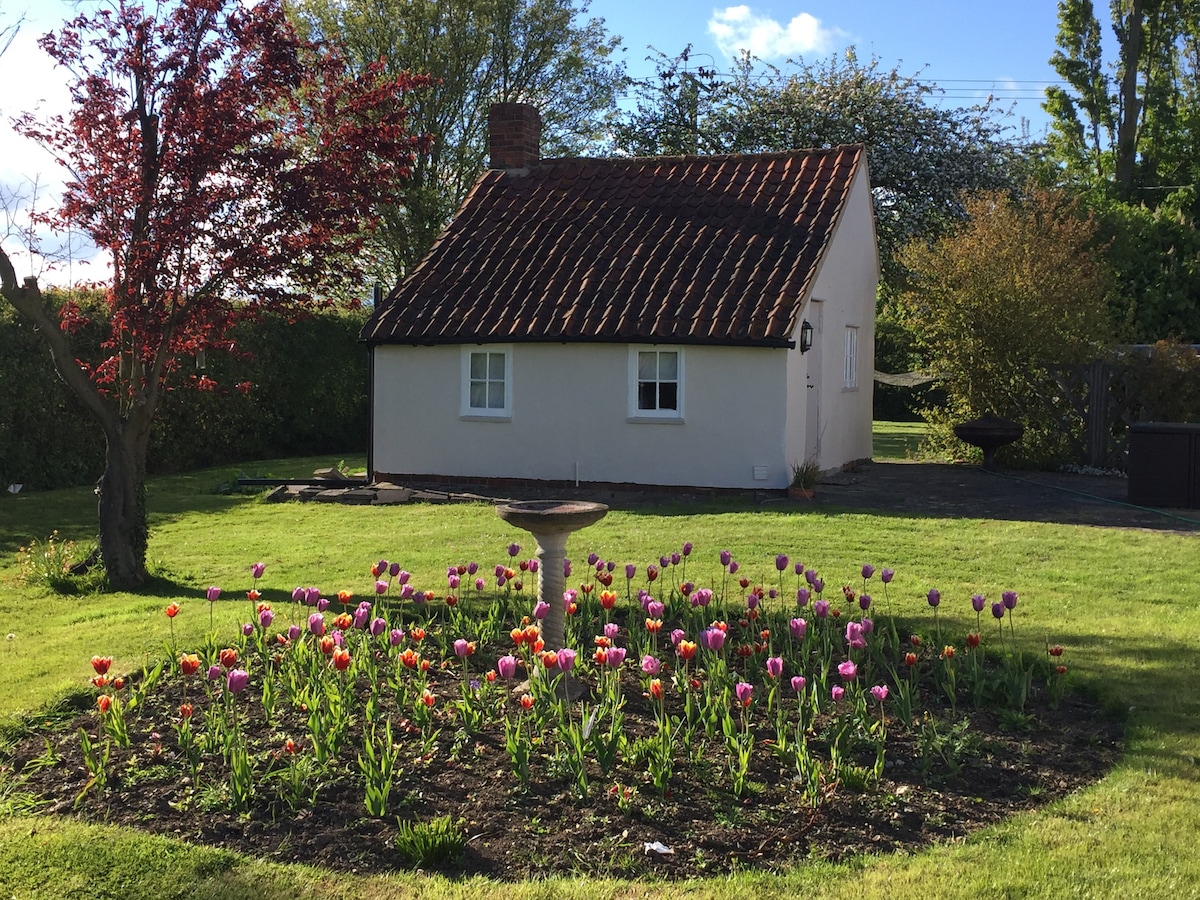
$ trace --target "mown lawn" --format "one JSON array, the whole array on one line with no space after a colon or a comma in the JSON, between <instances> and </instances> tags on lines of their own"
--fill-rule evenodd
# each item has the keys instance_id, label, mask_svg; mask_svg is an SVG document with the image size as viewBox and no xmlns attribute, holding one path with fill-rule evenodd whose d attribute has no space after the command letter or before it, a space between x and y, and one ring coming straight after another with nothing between
<instances>
[{"instance_id":1,"label":"mown lawn","mask_svg":"<svg viewBox=\"0 0 1200 900\"><path fill-rule=\"evenodd\" d=\"M0 891L14 897L529 897L741 896L888 897L1117 897L1137 892L1196 897L1200 871L1194 836L1200 832L1200 702L1193 682L1200 667L1200 535L974 519L910 518L778 504L729 503L618 510L570 542L571 555L579 561L592 549L606 558L643 564L691 540L697 581L717 577L719 550L731 548L755 578L766 576L778 551L802 559L833 578L852 582L864 561L897 569L891 595L899 614L928 618L925 591L940 588L942 628L958 635L975 626L970 594L1019 590L1017 638L1033 649L1052 641L1066 646L1072 684L1097 694L1127 719L1127 752L1117 769L1097 785L1033 814L1023 815L957 843L910 856L859 859L839 865L814 862L791 871L676 884L564 879L517 884L450 880L407 873L369 879L274 864L122 830L27 814L11 784L0 791ZM205 586L219 584L226 592L213 609L218 627L231 630L244 618L250 563L264 561L263 598L282 603L299 583L368 592L372 560L399 560L419 584L440 585L446 564L472 559L488 565L500 560L509 541L527 542L483 505L416 505L384 508L263 504L257 498L212 492L229 473L212 471L153 481L149 492L155 581L146 593L64 597L18 580L17 548L56 529L64 539L85 539L94 529L94 497L85 489L0 497L0 590L8 599L0 616L0 634L11 635L0 649L0 713L27 715L65 690L87 684L92 654L113 655L116 669L133 670L160 656L169 633L162 607L175 600L184 608L175 622L178 642L198 641L209 626ZM255 464L255 470L298 476L329 460L296 460Z\"/></svg>"}]
</instances>

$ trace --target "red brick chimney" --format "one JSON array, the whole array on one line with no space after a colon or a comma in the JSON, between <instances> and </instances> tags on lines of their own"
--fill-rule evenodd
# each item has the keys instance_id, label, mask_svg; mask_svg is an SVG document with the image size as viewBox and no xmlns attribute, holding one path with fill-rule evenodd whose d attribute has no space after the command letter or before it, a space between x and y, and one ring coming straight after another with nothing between
<instances>
[{"instance_id":1,"label":"red brick chimney","mask_svg":"<svg viewBox=\"0 0 1200 900\"><path fill-rule=\"evenodd\" d=\"M540 162L540 143L541 121L536 107L522 103L495 103L490 108L488 118L490 169L526 169Z\"/></svg>"}]
</instances>

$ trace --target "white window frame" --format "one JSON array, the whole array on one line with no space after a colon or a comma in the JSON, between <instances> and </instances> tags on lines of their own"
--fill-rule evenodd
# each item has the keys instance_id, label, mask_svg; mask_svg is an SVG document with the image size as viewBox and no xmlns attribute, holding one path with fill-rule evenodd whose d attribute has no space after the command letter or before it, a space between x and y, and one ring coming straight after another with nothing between
<instances>
[{"instance_id":1,"label":"white window frame","mask_svg":"<svg viewBox=\"0 0 1200 900\"><path fill-rule=\"evenodd\" d=\"M684 417L685 389L685 356L683 347L659 347L652 345L635 345L630 345L628 361L629 384L628 391L628 416L630 421L671 422L682 422ZM640 355L646 353L661 354L674 354L676 358L676 377L672 379L659 379L656 374L655 382L672 381L676 384L676 409L643 409L639 407L640 391L640 382L639 367Z\"/></svg>"},{"instance_id":2,"label":"white window frame","mask_svg":"<svg viewBox=\"0 0 1200 900\"><path fill-rule=\"evenodd\" d=\"M858 389L858 326L849 325L845 328L843 389L848 390Z\"/></svg>"},{"instance_id":3,"label":"white window frame","mask_svg":"<svg viewBox=\"0 0 1200 900\"><path fill-rule=\"evenodd\" d=\"M512 373L513 353L511 345L475 345L462 347L461 356L461 418L473 420L490 420L511 421L512 399ZM487 384L503 384L504 402L502 406L471 406L472 383L481 381ZM493 356L502 357L504 370L502 379L489 377L491 372L486 373L483 379L472 378L472 359L478 355L486 355L490 368Z\"/></svg>"}]
</instances>

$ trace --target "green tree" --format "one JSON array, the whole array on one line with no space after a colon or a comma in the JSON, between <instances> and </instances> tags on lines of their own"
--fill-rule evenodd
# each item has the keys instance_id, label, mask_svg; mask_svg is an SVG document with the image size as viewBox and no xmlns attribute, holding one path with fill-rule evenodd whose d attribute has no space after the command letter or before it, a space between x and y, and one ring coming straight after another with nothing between
<instances>
[{"instance_id":1,"label":"green tree","mask_svg":"<svg viewBox=\"0 0 1200 900\"><path fill-rule=\"evenodd\" d=\"M898 251L915 238L932 240L965 215L962 197L968 191L1010 188L1021 181L1018 150L1006 137L1002 118L990 103L969 107L934 106L939 90L931 83L882 67L877 57L864 64L853 52L817 62L790 62L785 69L762 66L755 58L742 56L728 77L692 63L689 48L676 58L658 57L656 76L639 84L636 108L625 115L615 132L618 149L633 155L766 152L860 143L867 147L874 199L885 295L901 286L904 278Z\"/></svg>"},{"instance_id":2,"label":"green tree","mask_svg":"<svg viewBox=\"0 0 1200 900\"><path fill-rule=\"evenodd\" d=\"M386 208L382 226L372 243L374 271L382 281L397 282L422 257L483 170L487 153L485 127L488 109L493 102L528 101L538 106L543 122L543 150L547 157L572 155L602 145L624 81L624 67L615 57L621 41L607 33L602 19L587 18L588 4L565 0L293 0L290 15L308 33L331 41L360 68L383 59L388 72L412 71L431 75L431 82L409 98L412 130L433 136L431 151L417 160L403 203Z\"/></svg>"},{"instance_id":3,"label":"green tree","mask_svg":"<svg viewBox=\"0 0 1200 900\"><path fill-rule=\"evenodd\" d=\"M1047 462L1065 452L1060 423L1030 403L1047 365L1094 360L1111 335L1106 300L1112 278L1097 241L1097 223L1078 201L1070 200L1064 192L1036 189L1017 200L1006 192L988 192L964 201L967 218L958 228L931 244L916 240L905 249L904 261L913 274L913 282L900 299L900 307L924 355L948 396L947 408L930 414L946 436L949 424L989 413L1022 421L1028 429L1019 449L1028 461Z\"/></svg>"}]
</instances>

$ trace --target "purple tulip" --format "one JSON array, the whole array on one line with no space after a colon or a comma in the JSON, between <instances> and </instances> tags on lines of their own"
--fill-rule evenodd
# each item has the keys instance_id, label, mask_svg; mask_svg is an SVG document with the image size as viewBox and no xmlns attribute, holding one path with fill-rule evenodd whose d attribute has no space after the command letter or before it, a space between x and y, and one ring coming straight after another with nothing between
<instances>
[{"instance_id":1,"label":"purple tulip","mask_svg":"<svg viewBox=\"0 0 1200 900\"><path fill-rule=\"evenodd\" d=\"M672 565L679 565L681 561L681 555L677 552L673 552L670 556L670 561Z\"/></svg>"},{"instance_id":2,"label":"purple tulip","mask_svg":"<svg viewBox=\"0 0 1200 900\"><path fill-rule=\"evenodd\" d=\"M617 623L613 622L609 622L604 625L604 635L611 640L616 638L619 633L619 627Z\"/></svg>"},{"instance_id":3,"label":"purple tulip","mask_svg":"<svg viewBox=\"0 0 1200 900\"><path fill-rule=\"evenodd\" d=\"M873 631L873 620L865 616L861 621L862 629L864 635L870 635Z\"/></svg>"},{"instance_id":4,"label":"purple tulip","mask_svg":"<svg viewBox=\"0 0 1200 900\"><path fill-rule=\"evenodd\" d=\"M400 592L400 599L405 600L412 599L415 594L415 590L412 584L402 584Z\"/></svg>"},{"instance_id":5,"label":"purple tulip","mask_svg":"<svg viewBox=\"0 0 1200 900\"><path fill-rule=\"evenodd\" d=\"M515 558L519 554L520 550L520 545L516 543L510 543L507 549L508 555Z\"/></svg>"},{"instance_id":6,"label":"purple tulip","mask_svg":"<svg viewBox=\"0 0 1200 900\"><path fill-rule=\"evenodd\" d=\"M379 637L387 628L387 623L385 619L377 617L371 621L369 629L372 636Z\"/></svg>"},{"instance_id":7,"label":"purple tulip","mask_svg":"<svg viewBox=\"0 0 1200 900\"><path fill-rule=\"evenodd\" d=\"M467 574L473 576L477 573L478 569L478 563L474 561L470 561L467 565Z\"/></svg>"},{"instance_id":8,"label":"purple tulip","mask_svg":"<svg viewBox=\"0 0 1200 900\"><path fill-rule=\"evenodd\" d=\"M325 598L319 598L316 602L316 607L318 611L322 613L328 609L330 604L329 600Z\"/></svg>"},{"instance_id":9,"label":"purple tulip","mask_svg":"<svg viewBox=\"0 0 1200 900\"><path fill-rule=\"evenodd\" d=\"M927 597L928 604L932 607L936 608L940 603L941 596L939 591L935 588L928 590Z\"/></svg>"},{"instance_id":10,"label":"purple tulip","mask_svg":"<svg viewBox=\"0 0 1200 900\"><path fill-rule=\"evenodd\" d=\"M309 631L313 634L319 637L324 635L326 629L323 615L320 612L311 614L308 620Z\"/></svg>"},{"instance_id":11,"label":"purple tulip","mask_svg":"<svg viewBox=\"0 0 1200 900\"><path fill-rule=\"evenodd\" d=\"M544 601L539 600L534 606L532 612L533 618L540 620L545 619L550 610L549 604Z\"/></svg>"},{"instance_id":12,"label":"purple tulip","mask_svg":"<svg viewBox=\"0 0 1200 900\"><path fill-rule=\"evenodd\" d=\"M251 636L254 632L254 628L253 624L247 622L243 624L242 629L243 635L247 637Z\"/></svg>"},{"instance_id":13,"label":"purple tulip","mask_svg":"<svg viewBox=\"0 0 1200 900\"><path fill-rule=\"evenodd\" d=\"M838 672L844 681L854 681L858 673L857 667L852 660L846 660L838 665Z\"/></svg>"},{"instance_id":14,"label":"purple tulip","mask_svg":"<svg viewBox=\"0 0 1200 900\"><path fill-rule=\"evenodd\" d=\"M619 667L625 660L627 653L626 649L618 647L611 647L607 649L606 660L607 665L615 669Z\"/></svg>"},{"instance_id":15,"label":"purple tulip","mask_svg":"<svg viewBox=\"0 0 1200 900\"><path fill-rule=\"evenodd\" d=\"M247 687L249 680L249 673L242 669L231 669L227 675L226 684L229 691L236 694L241 692Z\"/></svg>"},{"instance_id":16,"label":"purple tulip","mask_svg":"<svg viewBox=\"0 0 1200 900\"><path fill-rule=\"evenodd\" d=\"M207 671L207 678L211 681L217 681L221 676L221 666L213 664Z\"/></svg>"},{"instance_id":17,"label":"purple tulip","mask_svg":"<svg viewBox=\"0 0 1200 900\"><path fill-rule=\"evenodd\" d=\"M464 658L468 656L470 652L470 647L469 643L466 639L461 638L454 640L453 647L455 655L460 658Z\"/></svg>"},{"instance_id":18,"label":"purple tulip","mask_svg":"<svg viewBox=\"0 0 1200 900\"><path fill-rule=\"evenodd\" d=\"M690 542L686 542L682 545L681 552L684 557L690 556L693 549L693 544Z\"/></svg>"},{"instance_id":19,"label":"purple tulip","mask_svg":"<svg viewBox=\"0 0 1200 900\"><path fill-rule=\"evenodd\" d=\"M829 605L828 601L822 600L816 600L813 605L813 612L818 618L823 619L828 616L829 609Z\"/></svg>"},{"instance_id":20,"label":"purple tulip","mask_svg":"<svg viewBox=\"0 0 1200 900\"><path fill-rule=\"evenodd\" d=\"M392 576L396 578L398 584L405 585L409 582L412 574L405 570L399 570Z\"/></svg>"},{"instance_id":21,"label":"purple tulip","mask_svg":"<svg viewBox=\"0 0 1200 900\"><path fill-rule=\"evenodd\" d=\"M540 565L539 561L536 559L530 559L528 562L528 569L530 573L535 574L538 572Z\"/></svg>"},{"instance_id":22,"label":"purple tulip","mask_svg":"<svg viewBox=\"0 0 1200 900\"><path fill-rule=\"evenodd\" d=\"M221 591L220 587L211 586L207 589L206 594L208 601L214 602L219 598Z\"/></svg>"},{"instance_id":23,"label":"purple tulip","mask_svg":"<svg viewBox=\"0 0 1200 900\"><path fill-rule=\"evenodd\" d=\"M366 628L370 619L370 608L361 606L353 613L353 627L360 630Z\"/></svg>"},{"instance_id":24,"label":"purple tulip","mask_svg":"<svg viewBox=\"0 0 1200 900\"><path fill-rule=\"evenodd\" d=\"M344 633L336 628L331 634L331 638L336 646L340 647L344 646L345 640Z\"/></svg>"},{"instance_id":25,"label":"purple tulip","mask_svg":"<svg viewBox=\"0 0 1200 900\"><path fill-rule=\"evenodd\" d=\"M974 594L971 599L973 609L978 613L983 611L986 601L985 595L980 594Z\"/></svg>"},{"instance_id":26,"label":"purple tulip","mask_svg":"<svg viewBox=\"0 0 1200 900\"><path fill-rule=\"evenodd\" d=\"M394 628L389 631L389 645L394 647L400 645L403 641L405 637L405 633L400 628Z\"/></svg>"},{"instance_id":27,"label":"purple tulip","mask_svg":"<svg viewBox=\"0 0 1200 900\"><path fill-rule=\"evenodd\" d=\"M432 598L432 592L428 592L419 590L414 590L412 594L413 603L422 604L426 602L427 600Z\"/></svg>"},{"instance_id":28,"label":"purple tulip","mask_svg":"<svg viewBox=\"0 0 1200 900\"><path fill-rule=\"evenodd\" d=\"M739 563L736 561L732 561L729 563L728 570L729 574L736 574L740 567Z\"/></svg>"},{"instance_id":29,"label":"purple tulip","mask_svg":"<svg viewBox=\"0 0 1200 900\"><path fill-rule=\"evenodd\" d=\"M306 595L306 588L297 585L293 590L291 595L293 602L304 602Z\"/></svg>"},{"instance_id":30,"label":"purple tulip","mask_svg":"<svg viewBox=\"0 0 1200 900\"><path fill-rule=\"evenodd\" d=\"M777 598L778 594L776 588L770 588L767 593L768 598L773 600Z\"/></svg>"},{"instance_id":31,"label":"purple tulip","mask_svg":"<svg viewBox=\"0 0 1200 900\"><path fill-rule=\"evenodd\" d=\"M819 577L816 577L812 585L813 589L818 593L824 592L823 591L825 584L823 579Z\"/></svg>"},{"instance_id":32,"label":"purple tulip","mask_svg":"<svg viewBox=\"0 0 1200 900\"><path fill-rule=\"evenodd\" d=\"M644 655L641 661L641 668L644 673L651 676L655 676L659 674L661 667L661 663L659 659L651 655Z\"/></svg>"},{"instance_id":33,"label":"purple tulip","mask_svg":"<svg viewBox=\"0 0 1200 900\"><path fill-rule=\"evenodd\" d=\"M872 599L868 594L864 593L859 596L859 605L861 610L865 612L871 607Z\"/></svg>"},{"instance_id":34,"label":"purple tulip","mask_svg":"<svg viewBox=\"0 0 1200 900\"><path fill-rule=\"evenodd\" d=\"M659 560L659 564L661 568L666 568L670 563L670 558L667 556L660 556Z\"/></svg>"},{"instance_id":35,"label":"purple tulip","mask_svg":"<svg viewBox=\"0 0 1200 900\"><path fill-rule=\"evenodd\" d=\"M751 593L746 598L746 607L751 610L757 608L760 603L760 598L757 593Z\"/></svg>"},{"instance_id":36,"label":"purple tulip","mask_svg":"<svg viewBox=\"0 0 1200 900\"><path fill-rule=\"evenodd\" d=\"M1017 604L1018 598L1017 592L1013 591L1004 591L1002 594L1002 602L1006 610L1013 610Z\"/></svg>"},{"instance_id":37,"label":"purple tulip","mask_svg":"<svg viewBox=\"0 0 1200 900\"><path fill-rule=\"evenodd\" d=\"M450 590L457 590L460 585L460 579L457 573L448 576L447 582Z\"/></svg>"},{"instance_id":38,"label":"purple tulip","mask_svg":"<svg viewBox=\"0 0 1200 900\"><path fill-rule=\"evenodd\" d=\"M791 681L791 685L794 691L798 694L802 693L806 687L806 679L802 676L797 675L792 677Z\"/></svg>"},{"instance_id":39,"label":"purple tulip","mask_svg":"<svg viewBox=\"0 0 1200 900\"><path fill-rule=\"evenodd\" d=\"M700 635L700 642L703 647L715 652L719 652L723 648L727 636L725 632L718 628L713 628L705 629Z\"/></svg>"},{"instance_id":40,"label":"purple tulip","mask_svg":"<svg viewBox=\"0 0 1200 900\"><path fill-rule=\"evenodd\" d=\"M289 626L287 634L290 641L294 641L298 640L301 634L301 630L300 626L294 624Z\"/></svg>"},{"instance_id":41,"label":"purple tulip","mask_svg":"<svg viewBox=\"0 0 1200 900\"><path fill-rule=\"evenodd\" d=\"M802 607L808 604L811 594L807 588L799 588L797 591L796 603Z\"/></svg>"},{"instance_id":42,"label":"purple tulip","mask_svg":"<svg viewBox=\"0 0 1200 900\"><path fill-rule=\"evenodd\" d=\"M681 640L683 640L687 635L683 629L674 629L670 634L670 639L673 646L677 646Z\"/></svg>"},{"instance_id":43,"label":"purple tulip","mask_svg":"<svg viewBox=\"0 0 1200 900\"><path fill-rule=\"evenodd\" d=\"M850 648L855 649L861 649L865 648L866 644L861 624L855 621L851 621L846 624L845 638Z\"/></svg>"},{"instance_id":44,"label":"purple tulip","mask_svg":"<svg viewBox=\"0 0 1200 900\"><path fill-rule=\"evenodd\" d=\"M483 591L485 587L485 580L482 578L476 578L475 583L475 589L478 591Z\"/></svg>"},{"instance_id":45,"label":"purple tulip","mask_svg":"<svg viewBox=\"0 0 1200 900\"><path fill-rule=\"evenodd\" d=\"M264 630L270 627L274 619L274 612L269 608L265 608L259 611L259 619L260 625Z\"/></svg>"},{"instance_id":46,"label":"purple tulip","mask_svg":"<svg viewBox=\"0 0 1200 900\"><path fill-rule=\"evenodd\" d=\"M631 563L625 565L625 575L627 580L631 580L636 576L637 570L637 566Z\"/></svg>"},{"instance_id":47,"label":"purple tulip","mask_svg":"<svg viewBox=\"0 0 1200 900\"><path fill-rule=\"evenodd\" d=\"M869 579L873 576L875 569L873 565L869 564L864 564L861 569L861 574L864 580Z\"/></svg>"},{"instance_id":48,"label":"purple tulip","mask_svg":"<svg viewBox=\"0 0 1200 900\"><path fill-rule=\"evenodd\" d=\"M745 682L738 682L735 687L735 695L739 703L744 706L748 706L751 700L753 692L753 685Z\"/></svg>"},{"instance_id":49,"label":"purple tulip","mask_svg":"<svg viewBox=\"0 0 1200 900\"><path fill-rule=\"evenodd\" d=\"M563 563L563 573L565 579L571 577L572 568L570 560L564 558Z\"/></svg>"},{"instance_id":50,"label":"purple tulip","mask_svg":"<svg viewBox=\"0 0 1200 900\"><path fill-rule=\"evenodd\" d=\"M697 608L706 607L709 605L713 597L713 592L707 588L701 588L696 590L691 594L690 599L692 606ZM659 616L653 616L657 618L662 615L660 612Z\"/></svg>"},{"instance_id":51,"label":"purple tulip","mask_svg":"<svg viewBox=\"0 0 1200 900\"><path fill-rule=\"evenodd\" d=\"M606 570L610 573L614 571L616 567L616 563L610 560L605 563Z\"/></svg>"},{"instance_id":52,"label":"purple tulip","mask_svg":"<svg viewBox=\"0 0 1200 900\"><path fill-rule=\"evenodd\" d=\"M817 577L817 573L811 569L806 569L804 572L804 578L807 584L812 587Z\"/></svg>"},{"instance_id":53,"label":"purple tulip","mask_svg":"<svg viewBox=\"0 0 1200 900\"><path fill-rule=\"evenodd\" d=\"M573 589L569 589L562 594L562 607L564 611L569 610L571 604L577 600L578 592Z\"/></svg>"},{"instance_id":54,"label":"purple tulip","mask_svg":"<svg viewBox=\"0 0 1200 900\"><path fill-rule=\"evenodd\" d=\"M782 657L769 657L765 663L766 673L773 678L777 678L781 676L784 665Z\"/></svg>"},{"instance_id":55,"label":"purple tulip","mask_svg":"<svg viewBox=\"0 0 1200 900\"><path fill-rule=\"evenodd\" d=\"M799 562L794 563L793 570L796 576L802 576L805 568L803 563L798 561Z\"/></svg>"},{"instance_id":56,"label":"purple tulip","mask_svg":"<svg viewBox=\"0 0 1200 900\"><path fill-rule=\"evenodd\" d=\"M831 690L831 698L835 703L839 701L843 698L845 692L843 687L839 685L834 685Z\"/></svg>"},{"instance_id":57,"label":"purple tulip","mask_svg":"<svg viewBox=\"0 0 1200 900\"><path fill-rule=\"evenodd\" d=\"M784 554L778 554L775 558L775 564L777 571L782 572L787 569L789 562L788 556Z\"/></svg>"},{"instance_id":58,"label":"purple tulip","mask_svg":"<svg viewBox=\"0 0 1200 900\"><path fill-rule=\"evenodd\" d=\"M726 550L722 550L719 554L720 563L723 567L727 567L730 563L732 559L730 551Z\"/></svg>"},{"instance_id":59,"label":"purple tulip","mask_svg":"<svg viewBox=\"0 0 1200 900\"><path fill-rule=\"evenodd\" d=\"M320 592L318 588L312 586L305 588L305 601L306 605L316 605L320 597Z\"/></svg>"},{"instance_id":60,"label":"purple tulip","mask_svg":"<svg viewBox=\"0 0 1200 900\"><path fill-rule=\"evenodd\" d=\"M496 665L497 671L500 677L510 681L515 676L517 667L517 658L511 655L506 655L498 659Z\"/></svg>"},{"instance_id":61,"label":"purple tulip","mask_svg":"<svg viewBox=\"0 0 1200 900\"><path fill-rule=\"evenodd\" d=\"M261 562L257 562L251 565L252 578L257 579L261 578L265 570L265 563Z\"/></svg>"},{"instance_id":62,"label":"purple tulip","mask_svg":"<svg viewBox=\"0 0 1200 900\"><path fill-rule=\"evenodd\" d=\"M789 628L792 636L797 640L801 640L805 637L807 626L806 620L802 618L792 618L789 622Z\"/></svg>"},{"instance_id":63,"label":"purple tulip","mask_svg":"<svg viewBox=\"0 0 1200 900\"><path fill-rule=\"evenodd\" d=\"M569 672L575 664L577 658L577 654L574 650L567 648L562 648L557 651L558 668L564 673Z\"/></svg>"},{"instance_id":64,"label":"purple tulip","mask_svg":"<svg viewBox=\"0 0 1200 900\"><path fill-rule=\"evenodd\" d=\"M653 600L646 604L645 610L650 617L656 619L661 619L665 612L665 605L659 601ZM708 595L711 599L711 590Z\"/></svg>"},{"instance_id":65,"label":"purple tulip","mask_svg":"<svg viewBox=\"0 0 1200 900\"><path fill-rule=\"evenodd\" d=\"M886 585L891 582L894 576L894 570L887 568L883 568L881 572L881 582Z\"/></svg>"},{"instance_id":66,"label":"purple tulip","mask_svg":"<svg viewBox=\"0 0 1200 900\"><path fill-rule=\"evenodd\" d=\"M597 553L593 552L590 552L587 558L588 566L595 566L600 559Z\"/></svg>"},{"instance_id":67,"label":"purple tulip","mask_svg":"<svg viewBox=\"0 0 1200 900\"><path fill-rule=\"evenodd\" d=\"M992 615L997 619L1003 619L1005 612L1005 608L1003 602L994 602L991 606Z\"/></svg>"},{"instance_id":68,"label":"purple tulip","mask_svg":"<svg viewBox=\"0 0 1200 900\"><path fill-rule=\"evenodd\" d=\"M377 564L376 567L381 573L387 571L389 563L386 559L380 559Z\"/></svg>"},{"instance_id":69,"label":"purple tulip","mask_svg":"<svg viewBox=\"0 0 1200 900\"><path fill-rule=\"evenodd\" d=\"M887 685L874 685L870 690L872 697L877 701L882 704L888 695L889 691Z\"/></svg>"}]
</instances>

